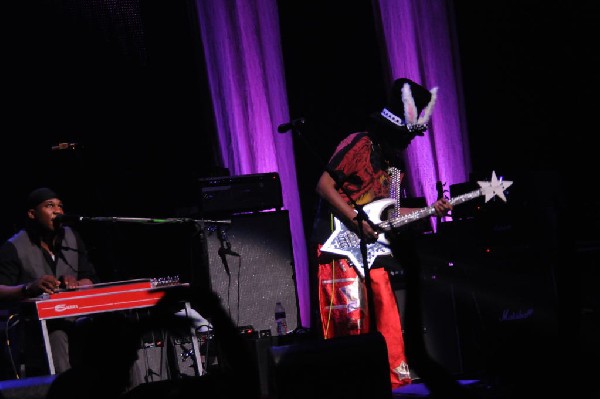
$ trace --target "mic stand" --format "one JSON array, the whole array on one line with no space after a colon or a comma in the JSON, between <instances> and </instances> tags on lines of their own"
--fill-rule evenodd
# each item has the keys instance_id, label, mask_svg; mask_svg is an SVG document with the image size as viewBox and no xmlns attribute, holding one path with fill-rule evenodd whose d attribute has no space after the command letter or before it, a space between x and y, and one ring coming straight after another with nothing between
<instances>
[{"instance_id":1,"label":"mic stand","mask_svg":"<svg viewBox=\"0 0 600 399\"><path fill-rule=\"evenodd\" d=\"M228 239L227 234L225 230L222 225L218 225L217 230L217 235L220 242L220 247L218 251L218 254L223 264L226 273L229 279L231 276L226 254L231 253L231 245Z\"/></svg>"},{"instance_id":2,"label":"mic stand","mask_svg":"<svg viewBox=\"0 0 600 399\"><path fill-rule=\"evenodd\" d=\"M153 218L131 217L116 217L110 216L108 217L81 217L79 221L104 222L134 223L151 224L165 224L186 223L190 223L192 222L196 223L200 222L197 220L186 218Z\"/></svg>"},{"instance_id":3,"label":"mic stand","mask_svg":"<svg viewBox=\"0 0 600 399\"><path fill-rule=\"evenodd\" d=\"M368 268L367 243L364 235L364 231L362 222L365 221L374 229L378 228L368 217L364 211L363 206L356 203L344 185L344 179L340 175L321 159L321 163L326 165L325 169L335 182L337 187L342 190L353 206L357 213L356 217L362 260L363 264L365 268L364 279L367 295L367 304L369 316L369 332L377 332L377 327L374 302L372 288L370 273ZM300 137L307 147L318 160L320 157L314 149L310 146L308 142L301 133L299 126L295 125L291 128L292 133Z\"/></svg>"}]
</instances>

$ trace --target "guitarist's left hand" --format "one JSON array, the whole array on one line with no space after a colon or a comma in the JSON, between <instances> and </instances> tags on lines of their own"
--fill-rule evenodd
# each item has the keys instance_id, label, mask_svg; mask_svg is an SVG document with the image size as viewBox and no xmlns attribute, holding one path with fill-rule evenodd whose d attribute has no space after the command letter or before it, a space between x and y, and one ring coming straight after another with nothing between
<instances>
[{"instance_id":1,"label":"guitarist's left hand","mask_svg":"<svg viewBox=\"0 0 600 399\"><path fill-rule=\"evenodd\" d=\"M436 201L432 205L434 208L437 216L440 217L446 216L453 208L452 204L445 198L441 198Z\"/></svg>"}]
</instances>

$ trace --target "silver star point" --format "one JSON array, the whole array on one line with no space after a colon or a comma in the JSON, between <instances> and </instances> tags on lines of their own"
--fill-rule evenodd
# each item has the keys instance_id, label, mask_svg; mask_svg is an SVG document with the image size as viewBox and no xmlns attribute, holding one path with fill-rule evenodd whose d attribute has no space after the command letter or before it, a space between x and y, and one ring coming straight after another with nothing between
<instances>
[{"instance_id":1,"label":"silver star point","mask_svg":"<svg viewBox=\"0 0 600 399\"><path fill-rule=\"evenodd\" d=\"M477 181L482 191L485 196L485 203L495 196L499 196L505 203L507 200L504 194L504 190L505 190L512 185L513 181L506 181L497 178L495 171L493 171L491 181Z\"/></svg>"}]
</instances>

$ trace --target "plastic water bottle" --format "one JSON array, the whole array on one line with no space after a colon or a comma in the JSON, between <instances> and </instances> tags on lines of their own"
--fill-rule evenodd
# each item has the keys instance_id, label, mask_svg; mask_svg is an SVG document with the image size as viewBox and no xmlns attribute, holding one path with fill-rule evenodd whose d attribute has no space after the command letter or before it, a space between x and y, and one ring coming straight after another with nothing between
<instances>
[{"instance_id":1,"label":"plastic water bottle","mask_svg":"<svg viewBox=\"0 0 600 399\"><path fill-rule=\"evenodd\" d=\"M276 323L277 335L285 335L287 332L287 328L286 313L284 308L281 302L277 301L279 302L276 302L275 311L275 319Z\"/></svg>"}]
</instances>

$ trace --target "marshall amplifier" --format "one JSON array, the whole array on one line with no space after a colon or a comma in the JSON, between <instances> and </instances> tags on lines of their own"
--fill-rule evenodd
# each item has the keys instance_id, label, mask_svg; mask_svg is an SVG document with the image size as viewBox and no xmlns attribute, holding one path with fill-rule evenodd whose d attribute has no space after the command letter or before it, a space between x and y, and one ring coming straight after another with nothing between
<instances>
[{"instance_id":1,"label":"marshall amplifier","mask_svg":"<svg viewBox=\"0 0 600 399\"><path fill-rule=\"evenodd\" d=\"M200 210L203 216L221 216L236 213L257 211L271 209L281 209L283 205L281 182L278 173L272 173L252 174L226 177L198 178L200 195Z\"/></svg>"}]
</instances>

